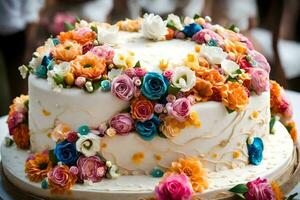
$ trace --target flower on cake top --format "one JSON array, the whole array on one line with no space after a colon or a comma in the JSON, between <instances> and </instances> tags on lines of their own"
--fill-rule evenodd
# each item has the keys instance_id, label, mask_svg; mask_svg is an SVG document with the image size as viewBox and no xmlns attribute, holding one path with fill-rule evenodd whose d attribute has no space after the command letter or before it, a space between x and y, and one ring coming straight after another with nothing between
<instances>
[{"instance_id":1,"label":"flower on cake top","mask_svg":"<svg viewBox=\"0 0 300 200\"><path fill-rule=\"evenodd\" d=\"M182 31L186 36L192 38L193 36L194 35L201 30L202 30L202 28L199 24L195 23L191 23L189 24L184 26L184 29Z\"/></svg>"},{"instance_id":2,"label":"flower on cake top","mask_svg":"<svg viewBox=\"0 0 300 200\"><path fill-rule=\"evenodd\" d=\"M222 61L227 57L227 53L222 50L222 48L218 47L210 47L203 45L202 44L200 52L200 56L201 56L205 57L210 64L221 64Z\"/></svg>"},{"instance_id":3,"label":"flower on cake top","mask_svg":"<svg viewBox=\"0 0 300 200\"><path fill-rule=\"evenodd\" d=\"M43 179L47 177L47 173L52 169L52 164L50 160L49 159L48 151L46 151L44 152L32 154L28 157L25 163L25 172L30 180L31 181L35 182L39 182L43 180Z\"/></svg>"},{"instance_id":4,"label":"flower on cake top","mask_svg":"<svg viewBox=\"0 0 300 200\"><path fill-rule=\"evenodd\" d=\"M149 100L143 97L139 97L139 98L134 99L131 104L130 109L131 107L131 115L133 119L136 119L142 121L148 120L152 118L154 111L154 104Z\"/></svg>"},{"instance_id":5,"label":"flower on cake top","mask_svg":"<svg viewBox=\"0 0 300 200\"><path fill-rule=\"evenodd\" d=\"M180 31L183 29L183 26L180 19L177 15L171 14L169 14L166 21L167 23L167 25L171 26Z\"/></svg>"},{"instance_id":6,"label":"flower on cake top","mask_svg":"<svg viewBox=\"0 0 300 200\"><path fill-rule=\"evenodd\" d=\"M199 44L210 44L210 43L213 39L217 44L219 46L223 45L224 42L222 37L213 31L209 29L203 29L193 35L192 40L198 43Z\"/></svg>"},{"instance_id":7,"label":"flower on cake top","mask_svg":"<svg viewBox=\"0 0 300 200\"><path fill-rule=\"evenodd\" d=\"M114 26L102 27L100 26L97 28L98 32L98 38L97 38L99 43L101 44L114 45L119 43L119 33L118 35L119 28L118 26Z\"/></svg>"},{"instance_id":8,"label":"flower on cake top","mask_svg":"<svg viewBox=\"0 0 300 200\"><path fill-rule=\"evenodd\" d=\"M89 42L93 42L96 38L96 33L89 28L87 27L83 27L75 30L73 30L66 32L61 32L57 37L61 43L65 43L67 41L75 41L80 44L83 45Z\"/></svg>"},{"instance_id":9,"label":"flower on cake top","mask_svg":"<svg viewBox=\"0 0 300 200\"><path fill-rule=\"evenodd\" d=\"M141 91L144 96L151 100L157 100L164 96L166 94L167 90L167 81L162 75L162 74L154 72L148 72L144 77L142 86Z\"/></svg>"},{"instance_id":10,"label":"flower on cake top","mask_svg":"<svg viewBox=\"0 0 300 200\"><path fill-rule=\"evenodd\" d=\"M162 18L158 15L155 15L151 13L152 14L146 14L144 15L144 19L141 25L141 31L144 37L149 39L156 40L164 40L165 38L165 36L168 32L166 25L166 21L165 23Z\"/></svg>"},{"instance_id":11,"label":"flower on cake top","mask_svg":"<svg viewBox=\"0 0 300 200\"><path fill-rule=\"evenodd\" d=\"M54 59L55 58L56 60L65 61L69 61L67 62L74 60L77 56L82 54L82 49L81 45L76 42L67 40L66 42L59 44L54 47L51 52Z\"/></svg>"},{"instance_id":12,"label":"flower on cake top","mask_svg":"<svg viewBox=\"0 0 300 200\"><path fill-rule=\"evenodd\" d=\"M190 69L186 67L178 67L174 69L171 79L171 82L175 87L180 88L180 91L185 92L189 91L191 89L195 86L196 82L196 79L195 72Z\"/></svg>"},{"instance_id":13,"label":"flower on cake top","mask_svg":"<svg viewBox=\"0 0 300 200\"><path fill-rule=\"evenodd\" d=\"M101 58L105 59L105 61L111 63L114 57L115 53L114 49L107 45L103 45L101 46L96 46L90 49L90 52L96 55Z\"/></svg>"},{"instance_id":14,"label":"flower on cake top","mask_svg":"<svg viewBox=\"0 0 300 200\"><path fill-rule=\"evenodd\" d=\"M194 192L191 184L188 177L184 174L179 174L173 173L175 174L169 174L162 179L159 184L155 189L155 195L158 200L188 200L192 199L193 194Z\"/></svg>"},{"instance_id":15,"label":"flower on cake top","mask_svg":"<svg viewBox=\"0 0 300 200\"><path fill-rule=\"evenodd\" d=\"M183 121L188 117L189 117L191 110L191 105L190 101L186 98L180 98L176 99L173 103L167 103L166 106L167 110L169 115L174 117L175 119L179 121Z\"/></svg>"},{"instance_id":16,"label":"flower on cake top","mask_svg":"<svg viewBox=\"0 0 300 200\"><path fill-rule=\"evenodd\" d=\"M117 51L114 56L113 58L113 62L116 67L121 69L124 70L134 67L136 63L137 62L135 57L135 53L131 51Z\"/></svg>"},{"instance_id":17,"label":"flower on cake top","mask_svg":"<svg viewBox=\"0 0 300 200\"><path fill-rule=\"evenodd\" d=\"M134 94L134 84L131 78L126 75L125 74L123 75L118 76L112 80L111 89L112 94L122 100L127 101L131 100Z\"/></svg>"},{"instance_id":18,"label":"flower on cake top","mask_svg":"<svg viewBox=\"0 0 300 200\"><path fill-rule=\"evenodd\" d=\"M269 75L264 69L258 68L250 68L248 72L250 74L251 78L250 82L251 86L250 86L256 94L260 95L263 92L267 91L269 88Z\"/></svg>"},{"instance_id":19,"label":"flower on cake top","mask_svg":"<svg viewBox=\"0 0 300 200\"><path fill-rule=\"evenodd\" d=\"M158 133L158 128L161 123L161 122L157 116L153 115L153 116L151 119L143 121L137 121L135 125L136 129L136 131L140 136L143 139L148 141L153 139Z\"/></svg>"}]
</instances>

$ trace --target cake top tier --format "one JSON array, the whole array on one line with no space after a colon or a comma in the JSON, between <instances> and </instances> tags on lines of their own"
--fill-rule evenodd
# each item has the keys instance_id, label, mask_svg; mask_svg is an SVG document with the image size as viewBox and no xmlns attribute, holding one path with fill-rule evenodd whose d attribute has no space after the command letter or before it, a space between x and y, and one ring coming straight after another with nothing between
<instances>
[{"instance_id":1,"label":"cake top tier","mask_svg":"<svg viewBox=\"0 0 300 200\"><path fill-rule=\"evenodd\" d=\"M57 37L48 39L43 46L38 48L28 66L22 65L19 70L24 78L29 71L39 78L46 78L55 91L60 91L64 88L82 88L89 92L111 91L118 96L118 92L125 92L127 97L120 97L129 101L127 91L114 91L116 84L112 85L117 76L123 84L130 77L129 85L136 89L131 94L141 90L144 96L153 100L161 100L169 94L180 96L190 97L196 102L213 100L222 101L229 110L242 110L247 104L251 92L258 95L269 89L269 77L270 67L264 56L255 50L251 42L239 32L238 27L232 26L228 29L218 25L213 25L209 17L204 18L197 16L193 18L186 17L182 19L171 13L165 21L160 16L152 14L145 14L143 18L121 21L113 25L105 23L78 21L69 31L60 33ZM163 94L156 96L155 92L161 89L160 83L151 79L150 88L145 88L144 77L147 72L154 72L153 76L162 78L167 87ZM125 90L122 85L118 90ZM144 90L148 90L149 94L146 94Z\"/></svg>"}]
</instances>

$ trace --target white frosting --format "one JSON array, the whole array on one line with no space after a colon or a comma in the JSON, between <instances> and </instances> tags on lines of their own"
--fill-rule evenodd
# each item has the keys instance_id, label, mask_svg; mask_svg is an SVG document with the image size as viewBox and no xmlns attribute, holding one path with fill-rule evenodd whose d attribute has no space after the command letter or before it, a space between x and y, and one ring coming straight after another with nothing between
<instances>
[{"instance_id":1,"label":"white frosting","mask_svg":"<svg viewBox=\"0 0 300 200\"><path fill-rule=\"evenodd\" d=\"M154 178L147 176L122 176L114 180L105 179L98 183L90 184L78 184L73 187L71 194L59 195L51 194L49 190L41 189L40 183L36 183L29 181L24 172L24 164L28 155L28 151L18 150L15 146L9 147L2 145L1 148L2 161L4 172L8 179L15 185L23 190L42 197L47 197L63 199L99 199L104 200L117 199L130 200L153 196L153 190L160 180L160 178ZM209 172L208 175L209 188L200 194L195 195L202 199L219 199L231 195L227 190L235 185L253 180L257 177L268 178L270 181L275 180L280 184L285 183L289 178L293 172L294 166L293 149L293 142L285 128L281 123L276 122L274 128L275 134L271 135L267 134L264 138L265 144L264 158L260 166L249 165L244 168L238 168L216 172Z\"/></svg>"}]
</instances>

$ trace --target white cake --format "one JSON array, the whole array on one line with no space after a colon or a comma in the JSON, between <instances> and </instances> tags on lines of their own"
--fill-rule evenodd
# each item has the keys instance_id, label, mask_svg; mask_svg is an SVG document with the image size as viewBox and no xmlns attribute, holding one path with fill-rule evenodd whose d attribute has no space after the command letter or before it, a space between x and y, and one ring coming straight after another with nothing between
<instances>
[{"instance_id":1,"label":"white cake","mask_svg":"<svg viewBox=\"0 0 300 200\"><path fill-rule=\"evenodd\" d=\"M174 198L164 196L159 191L168 178L176 175L187 177L187 189L193 188L189 197L180 196L180 199L190 199L192 194L202 197L215 197L236 184L246 182L258 177L273 178L282 174L292 161L293 141L296 137L294 125L290 120L291 110L282 88L275 82L269 82L270 67L265 58L254 49L250 41L238 32L237 28L233 26L230 30L217 25L211 25L209 16L205 19L197 16L193 19L187 17L183 22L176 16L171 14L165 22L157 15L149 14L140 19L120 21L115 25L81 21L76 24L74 30L63 32L55 38L48 39L43 47L38 48L28 66L21 66L20 70L23 77L31 72L28 79L29 89L29 100L23 96L15 100L10 112L8 122L10 132L19 148L28 148L30 139L30 149L33 154L25 161L25 172L31 181L42 181L42 188L61 193L68 191L77 182L85 182L83 186L74 186L77 197L87 193L92 197L114 198L121 192L124 198L130 199L151 194L159 179L150 177L160 177L165 174L164 178L155 189L158 200ZM273 128L276 120L275 115L279 115L291 134L292 138L280 123L276 122L277 129ZM56 178L56 173L67 173L69 178L60 183ZM277 145L281 138L285 150L279 153ZM50 196L35 188L37 195ZM115 180L101 180L105 178L115 178L120 175L125 176ZM23 171L18 174L26 182L26 178ZM14 154L21 154L19 150L13 149ZM45 159L42 166L39 159ZM139 184L133 183L138 180L143 181ZM13 170L17 170L19 166L15 165ZM14 179L15 185L21 183ZM13 163L7 158L7 163ZM111 195L105 193L111 190Z\"/></svg>"}]
</instances>

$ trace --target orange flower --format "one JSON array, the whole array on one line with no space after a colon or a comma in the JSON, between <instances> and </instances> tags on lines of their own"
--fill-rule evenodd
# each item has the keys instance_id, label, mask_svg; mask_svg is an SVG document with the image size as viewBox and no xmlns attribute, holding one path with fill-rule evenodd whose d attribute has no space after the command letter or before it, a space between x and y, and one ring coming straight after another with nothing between
<instances>
[{"instance_id":1,"label":"orange flower","mask_svg":"<svg viewBox=\"0 0 300 200\"><path fill-rule=\"evenodd\" d=\"M222 97L222 101L225 106L231 110L241 111L242 110L247 106L248 102L249 101L247 92L245 87L236 82L230 82L230 81L226 84L225 84L227 88L227 91L221 93Z\"/></svg>"},{"instance_id":2,"label":"orange flower","mask_svg":"<svg viewBox=\"0 0 300 200\"><path fill-rule=\"evenodd\" d=\"M194 88L197 92L197 93L199 96L204 98L204 99L211 96L213 94L212 85L209 81L197 77L196 84Z\"/></svg>"},{"instance_id":3,"label":"orange flower","mask_svg":"<svg viewBox=\"0 0 300 200\"><path fill-rule=\"evenodd\" d=\"M152 102L143 97L141 97L133 100L131 104L131 114L133 119L143 120L147 120L151 118L154 112L154 107Z\"/></svg>"},{"instance_id":4,"label":"orange flower","mask_svg":"<svg viewBox=\"0 0 300 200\"><path fill-rule=\"evenodd\" d=\"M272 114L273 112L274 114L279 112L278 105L282 104L281 103L281 87L276 81L270 80L270 102Z\"/></svg>"},{"instance_id":5,"label":"orange flower","mask_svg":"<svg viewBox=\"0 0 300 200\"><path fill-rule=\"evenodd\" d=\"M168 172L174 172L179 174L183 173L190 178L191 183L195 192L202 192L206 189L208 188L207 174L204 167L203 168L202 164L197 157L192 157L188 158L181 158L176 162L172 162L171 167Z\"/></svg>"},{"instance_id":6,"label":"orange flower","mask_svg":"<svg viewBox=\"0 0 300 200\"><path fill-rule=\"evenodd\" d=\"M23 149L29 149L30 145L30 140L29 129L27 124L21 124L12 130L13 139L16 144L18 148Z\"/></svg>"},{"instance_id":7,"label":"orange flower","mask_svg":"<svg viewBox=\"0 0 300 200\"><path fill-rule=\"evenodd\" d=\"M69 167L65 165L57 165L50 171L49 171L47 175L48 179L49 187L52 193L62 193L66 192L75 184L77 180L77 176L71 172L70 171Z\"/></svg>"},{"instance_id":8,"label":"orange flower","mask_svg":"<svg viewBox=\"0 0 300 200\"><path fill-rule=\"evenodd\" d=\"M230 52L234 53L235 55L240 56L241 54L243 55L247 53L247 49L246 45L238 41L234 41L227 39L225 39L224 42L225 43L224 46L224 50L229 53Z\"/></svg>"},{"instance_id":9,"label":"orange flower","mask_svg":"<svg viewBox=\"0 0 300 200\"><path fill-rule=\"evenodd\" d=\"M284 198L284 196L281 190L280 189L279 185L278 185L274 180L271 184L272 189L275 195L275 199L278 200L283 200Z\"/></svg>"},{"instance_id":10,"label":"orange flower","mask_svg":"<svg viewBox=\"0 0 300 200\"><path fill-rule=\"evenodd\" d=\"M57 36L60 42L63 43L69 40L74 41L75 41L80 44L83 45L89 42L93 42L96 38L96 33L90 29L88 28L81 28L77 30L74 30L66 32L62 32Z\"/></svg>"},{"instance_id":11,"label":"orange flower","mask_svg":"<svg viewBox=\"0 0 300 200\"><path fill-rule=\"evenodd\" d=\"M53 57L58 60L65 61L70 61L74 60L77 56L82 54L82 47L78 43L70 41L66 41L66 42L59 44L53 48L52 53Z\"/></svg>"},{"instance_id":12,"label":"orange flower","mask_svg":"<svg viewBox=\"0 0 300 200\"><path fill-rule=\"evenodd\" d=\"M166 40L170 40L173 39L175 33L174 30L173 30L169 28L168 29L168 34L164 37L166 37Z\"/></svg>"},{"instance_id":13,"label":"orange flower","mask_svg":"<svg viewBox=\"0 0 300 200\"><path fill-rule=\"evenodd\" d=\"M199 57L199 65L202 67L209 68L209 64L207 60L203 57Z\"/></svg>"},{"instance_id":14,"label":"orange flower","mask_svg":"<svg viewBox=\"0 0 300 200\"><path fill-rule=\"evenodd\" d=\"M52 163L50 162L48 153L37 153L33 155L33 159L29 159L25 164L25 172L30 180L31 181L35 182L39 182L43 180L43 179L47 177L47 173L52 169Z\"/></svg>"},{"instance_id":15,"label":"orange flower","mask_svg":"<svg viewBox=\"0 0 300 200\"><path fill-rule=\"evenodd\" d=\"M128 19L127 19L124 21L118 21L116 25L119 27L119 30L131 32L138 32L140 28L141 24L141 19L139 18L134 20Z\"/></svg>"},{"instance_id":16,"label":"orange flower","mask_svg":"<svg viewBox=\"0 0 300 200\"><path fill-rule=\"evenodd\" d=\"M291 137L294 143L297 143L298 139L298 136L295 122L293 121L287 121L289 122L285 122L285 126L290 134Z\"/></svg>"},{"instance_id":17,"label":"orange flower","mask_svg":"<svg viewBox=\"0 0 300 200\"><path fill-rule=\"evenodd\" d=\"M204 67L200 67L194 72L196 72L196 76L210 82L210 83L214 85L218 83L224 83L225 81L225 77L222 75L220 73L217 69L209 69Z\"/></svg>"},{"instance_id":18,"label":"orange flower","mask_svg":"<svg viewBox=\"0 0 300 200\"><path fill-rule=\"evenodd\" d=\"M106 66L105 61L104 59L97 56L91 53L87 53L87 54L79 56L74 60L71 63L72 70L75 76L75 77L79 77L79 76L94 80L94 79L98 79L104 74L106 70Z\"/></svg>"}]
</instances>

